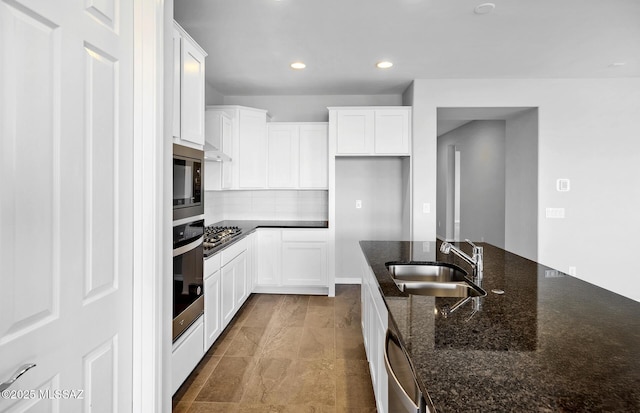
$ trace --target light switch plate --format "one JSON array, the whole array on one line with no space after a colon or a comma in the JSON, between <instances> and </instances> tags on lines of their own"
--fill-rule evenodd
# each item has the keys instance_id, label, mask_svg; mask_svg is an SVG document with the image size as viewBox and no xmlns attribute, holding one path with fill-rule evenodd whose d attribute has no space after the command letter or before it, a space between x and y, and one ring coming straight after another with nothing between
<instances>
[{"instance_id":1,"label":"light switch plate","mask_svg":"<svg viewBox=\"0 0 640 413\"><path fill-rule=\"evenodd\" d=\"M566 192L570 191L570 180L565 178L563 178L557 180L557 191L560 192Z\"/></svg>"},{"instance_id":2,"label":"light switch plate","mask_svg":"<svg viewBox=\"0 0 640 413\"><path fill-rule=\"evenodd\" d=\"M423 203L423 213L430 213L430 203Z\"/></svg>"},{"instance_id":3,"label":"light switch plate","mask_svg":"<svg viewBox=\"0 0 640 413\"><path fill-rule=\"evenodd\" d=\"M355 208L357 209L361 209L362 207L362 201L360 200L356 200L355 203Z\"/></svg>"}]
</instances>

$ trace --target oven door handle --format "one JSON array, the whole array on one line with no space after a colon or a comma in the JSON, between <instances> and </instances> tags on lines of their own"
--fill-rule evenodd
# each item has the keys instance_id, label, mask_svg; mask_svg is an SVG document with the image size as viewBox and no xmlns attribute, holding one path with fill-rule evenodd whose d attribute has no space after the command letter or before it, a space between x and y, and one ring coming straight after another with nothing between
<instances>
[{"instance_id":1,"label":"oven door handle","mask_svg":"<svg viewBox=\"0 0 640 413\"><path fill-rule=\"evenodd\" d=\"M183 254L193 249L194 249L203 243L204 236L202 236L190 243L180 247L173 250L173 257L175 257Z\"/></svg>"}]
</instances>

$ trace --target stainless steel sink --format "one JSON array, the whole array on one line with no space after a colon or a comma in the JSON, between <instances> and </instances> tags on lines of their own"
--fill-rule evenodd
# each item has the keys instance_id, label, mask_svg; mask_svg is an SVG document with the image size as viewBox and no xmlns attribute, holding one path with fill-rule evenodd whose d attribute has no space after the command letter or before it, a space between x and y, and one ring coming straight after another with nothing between
<instances>
[{"instance_id":1,"label":"stainless steel sink","mask_svg":"<svg viewBox=\"0 0 640 413\"><path fill-rule=\"evenodd\" d=\"M467 277L468 273L461 268L451 264L443 263L421 263L417 262L403 263L391 262L386 264L388 270L399 289L409 294L442 297L457 297L461 298L486 296L486 292L483 289L476 285Z\"/></svg>"},{"instance_id":2,"label":"stainless steel sink","mask_svg":"<svg viewBox=\"0 0 640 413\"><path fill-rule=\"evenodd\" d=\"M391 275L395 280L410 281L452 282L465 281L468 273L461 268L451 264L439 263L387 263L387 268Z\"/></svg>"},{"instance_id":3,"label":"stainless steel sink","mask_svg":"<svg viewBox=\"0 0 640 413\"><path fill-rule=\"evenodd\" d=\"M487 294L481 289L468 281L454 282L433 282L409 281L407 282L396 282L399 289L409 294L442 297L458 297L460 298L485 296Z\"/></svg>"}]
</instances>

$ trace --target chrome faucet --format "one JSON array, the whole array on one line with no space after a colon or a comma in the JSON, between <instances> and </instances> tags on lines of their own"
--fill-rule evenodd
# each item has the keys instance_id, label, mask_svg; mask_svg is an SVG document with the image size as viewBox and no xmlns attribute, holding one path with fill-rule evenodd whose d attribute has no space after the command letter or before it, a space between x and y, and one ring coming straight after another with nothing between
<instances>
[{"instance_id":1,"label":"chrome faucet","mask_svg":"<svg viewBox=\"0 0 640 413\"><path fill-rule=\"evenodd\" d=\"M445 254L448 254L452 251L459 257L472 266L474 271L474 282L481 283L483 276L483 248L476 245L468 239L464 240L474 248L471 257L458 248L446 241L441 244L440 251Z\"/></svg>"}]
</instances>

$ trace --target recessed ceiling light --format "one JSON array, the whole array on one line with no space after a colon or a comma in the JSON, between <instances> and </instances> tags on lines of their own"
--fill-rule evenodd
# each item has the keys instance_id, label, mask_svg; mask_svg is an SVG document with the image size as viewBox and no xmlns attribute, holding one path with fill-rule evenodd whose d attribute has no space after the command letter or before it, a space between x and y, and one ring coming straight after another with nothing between
<instances>
[{"instance_id":1,"label":"recessed ceiling light","mask_svg":"<svg viewBox=\"0 0 640 413\"><path fill-rule=\"evenodd\" d=\"M305 64L302 62L293 62L295 63L291 63L290 67L294 69L300 70L306 68L306 64Z\"/></svg>"},{"instance_id":2,"label":"recessed ceiling light","mask_svg":"<svg viewBox=\"0 0 640 413\"><path fill-rule=\"evenodd\" d=\"M389 68L393 66L393 63L389 61L381 61L376 64L376 67L381 69L385 69Z\"/></svg>"},{"instance_id":3,"label":"recessed ceiling light","mask_svg":"<svg viewBox=\"0 0 640 413\"><path fill-rule=\"evenodd\" d=\"M475 7L474 12L475 14L479 14L479 15L491 13L494 10L496 6L494 3L484 3Z\"/></svg>"},{"instance_id":4,"label":"recessed ceiling light","mask_svg":"<svg viewBox=\"0 0 640 413\"><path fill-rule=\"evenodd\" d=\"M621 67L625 65L627 63L625 62L614 62L610 64L609 63L609 67Z\"/></svg>"}]
</instances>

